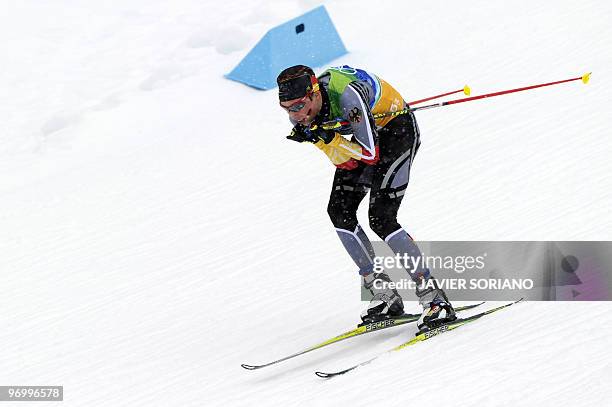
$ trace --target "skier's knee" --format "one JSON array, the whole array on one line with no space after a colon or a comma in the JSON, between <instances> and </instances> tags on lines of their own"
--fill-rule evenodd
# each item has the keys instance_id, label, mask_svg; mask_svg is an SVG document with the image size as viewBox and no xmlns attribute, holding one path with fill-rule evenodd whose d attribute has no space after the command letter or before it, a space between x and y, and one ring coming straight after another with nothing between
<instances>
[{"instance_id":1,"label":"skier's knee","mask_svg":"<svg viewBox=\"0 0 612 407\"><path fill-rule=\"evenodd\" d=\"M369 215L369 224L371 229L378 235L381 240L385 240L386 237L401 227L398 223L395 216L387 213L383 210L370 210Z\"/></svg>"},{"instance_id":2,"label":"skier's knee","mask_svg":"<svg viewBox=\"0 0 612 407\"><path fill-rule=\"evenodd\" d=\"M352 213L340 205L335 204L333 201L330 201L327 208L327 212L334 227L347 230L353 231L356 227L358 223L356 213Z\"/></svg>"}]
</instances>

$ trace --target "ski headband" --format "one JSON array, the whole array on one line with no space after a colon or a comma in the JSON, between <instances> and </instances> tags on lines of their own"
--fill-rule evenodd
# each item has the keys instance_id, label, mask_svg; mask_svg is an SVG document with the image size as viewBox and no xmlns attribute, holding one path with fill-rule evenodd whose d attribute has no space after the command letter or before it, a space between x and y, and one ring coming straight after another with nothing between
<instances>
[{"instance_id":1,"label":"ski headband","mask_svg":"<svg viewBox=\"0 0 612 407\"><path fill-rule=\"evenodd\" d=\"M304 75L286 80L278 83L279 89L279 101L282 102L302 98L308 94L320 90L316 76L305 73Z\"/></svg>"}]
</instances>

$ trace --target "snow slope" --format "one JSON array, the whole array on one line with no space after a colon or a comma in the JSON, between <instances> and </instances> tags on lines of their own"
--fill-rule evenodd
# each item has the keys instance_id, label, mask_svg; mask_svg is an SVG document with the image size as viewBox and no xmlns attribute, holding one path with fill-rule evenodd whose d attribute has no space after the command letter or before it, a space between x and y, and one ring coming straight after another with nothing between
<instances>
[{"instance_id":1,"label":"snow slope","mask_svg":"<svg viewBox=\"0 0 612 407\"><path fill-rule=\"evenodd\" d=\"M260 363L296 351L353 326L361 309L358 278L324 213L334 169L316 149L283 140L290 128L273 92L259 92L222 78L270 27L319 5L313 1L111 1L92 3L67 0L44 4L33 0L5 3L0 19L0 115L0 220L1 238L0 385L65 385L65 406L317 405L442 402L453 405L591 405L607 403L612 371L606 344L612 329L610 303L525 303L325 383L311 372L346 367L411 338L411 329L396 329L346 342L263 371L245 372L239 363ZM411 184L400 214L400 223L419 240L611 240L609 120L612 4L602 1L535 3L525 1L415 2L328 1L325 3L350 53L334 63L363 67L379 74L412 100L470 84L475 94L577 76L593 70L591 84L574 83L417 113L423 142L411 174Z\"/></svg>"}]
</instances>

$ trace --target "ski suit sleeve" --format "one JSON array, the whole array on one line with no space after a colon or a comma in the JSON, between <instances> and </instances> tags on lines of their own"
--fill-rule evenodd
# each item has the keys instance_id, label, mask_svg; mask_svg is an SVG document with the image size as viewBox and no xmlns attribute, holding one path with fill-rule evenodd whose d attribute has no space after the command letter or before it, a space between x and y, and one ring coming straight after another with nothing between
<instances>
[{"instance_id":1,"label":"ski suit sleeve","mask_svg":"<svg viewBox=\"0 0 612 407\"><path fill-rule=\"evenodd\" d=\"M372 97L373 91L368 84L360 82L352 82L345 89L340 99L343 119L348 120L353 138L350 142L337 132L331 142L327 144L320 141L314 145L324 152L336 167L350 170L358 166L357 161L361 161L369 165L377 164L379 157L377 143L377 132L369 105L366 101Z\"/></svg>"},{"instance_id":2,"label":"ski suit sleeve","mask_svg":"<svg viewBox=\"0 0 612 407\"><path fill-rule=\"evenodd\" d=\"M378 136L375 123L370 108L369 101L374 99L373 90L366 82L355 81L350 83L345 89L340 98L340 102L344 119L348 120L353 131L353 136L356 143L352 142L350 147L340 144L340 148L350 151L352 157L363 161L367 163L373 161L377 160L376 144L378 140Z\"/></svg>"},{"instance_id":3,"label":"ski suit sleeve","mask_svg":"<svg viewBox=\"0 0 612 407\"><path fill-rule=\"evenodd\" d=\"M361 160L362 154L358 153L361 149L359 145L344 138L340 134L336 133L332 141L327 144L320 140L314 145L325 153L330 160L336 167L349 170L356 168L358 164L357 160Z\"/></svg>"}]
</instances>

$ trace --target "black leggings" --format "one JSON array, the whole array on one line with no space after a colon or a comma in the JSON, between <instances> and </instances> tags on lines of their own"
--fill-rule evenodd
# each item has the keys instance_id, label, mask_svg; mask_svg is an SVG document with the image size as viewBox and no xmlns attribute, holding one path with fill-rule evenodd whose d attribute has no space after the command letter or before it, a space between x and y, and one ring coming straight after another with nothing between
<instances>
[{"instance_id":1,"label":"black leggings","mask_svg":"<svg viewBox=\"0 0 612 407\"><path fill-rule=\"evenodd\" d=\"M358 224L356 214L358 206L370 189L369 210L369 223L372 230L383 240L390 234L396 231L401 227L397 221L397 214L409 180L410 167L420 144L419 132L414 115L411 113L398 116L378 131L380 161L376 165L370 166L360 162L358 167L352 170L337 169L334 179L328 207L328 213L335 228L354 231Z\"/></svg>"}]
</instances>

